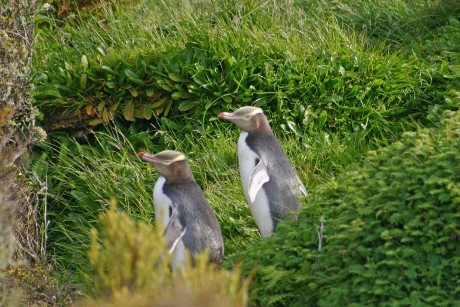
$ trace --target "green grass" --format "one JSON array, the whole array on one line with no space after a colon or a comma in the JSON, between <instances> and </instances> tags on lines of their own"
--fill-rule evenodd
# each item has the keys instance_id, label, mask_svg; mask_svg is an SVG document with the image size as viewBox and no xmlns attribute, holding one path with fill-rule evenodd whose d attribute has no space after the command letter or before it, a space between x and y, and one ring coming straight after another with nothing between
<instances>
[{"instance_id":1,"label":"green grass","mask_svg":"<svg viewBox=\"0 0 460 307\"><path fill-rule=\"evenodd\" d=\"M454 1L415 1L395 0L327 1L319 0L286 2L282 1L206 1L198 2L150 1L137 5L102 2L102 10L92 13L77 12L63 20L42 12L37 18L34 64L35 105L45 114L57 109L66 112L84 113L90 105L94 118L108 123L82 142L74 140L65 133L52 133L47 143L37 149L28 174L32 179L35 174L48 183L48 193L41 205L49 224L45 228L49 259L58 266L60 279L70 277L76 290L85 292L85 279L93 277L87 258L91 227L99 227L97 217L112 197L134 219L154 223L152 192L157 175L151 166L138 160L135 153L141 151L157 152L163 149L176 149L185 153L197 181L215 210L223 231L227 259L232 259L260 238L244 199L237 166L236 146L238 134L237 128L215 118L218 112L249 104L262 107L308 190L313 191L336 181L340 182L362 162L366 152L397 141L402 132L426 125L440 125L440 117L444 109L457 109L460 104L460 79L459 10Z\"/></svg>"},{"instance_id":2,"label":"green grass","mask_svg":"<svg viewBox=\"0 0 460 307\"><path fill-rule=\"evenodd\" d=\"M432 36L434 31L438 28L446 25L446 16L458 16L460 9L456 0L446 0L438 1L434 0L420 1L383 0L369 1L360 1L346 0L338 1L316 0L299 0L296 3L311 14L317 15L330 14L334 15L339 21L349 26L355 31L359 33L363 33L370 44L380 44L383 40L387 46L395 50L401 50L411 52L411 48L424 43L425 38Z\"/></svg>"},{"instance_id":3,"label":"green grass","mask_svg":"<svg viewBox=\"0 0 460 307\"><path fill-rule=\"evenodd\" d=\"M195 178L215 210L225 239L225 254L229 256L245 249L247 245L258 239L259 235L245 200L240 181L237 160L236 147L239 131L234 127L222 122L222 125L213 124L212 132L197 129L182 136L173 130L157 132L159 139L155 139L156 145L151 142L151 134L132 135L132 141L115 125L106 131L95 132L94 137L90 137L90 144L83 144L71 139L63 138L57 143L43 146L42 152L30 168L30 172L47 179L49 188L45 203L48 214L48 224L47 242L51 258L63 272L71 273L71 278L76 287L82 287L91 274L87 258L87 251L90 241L89 232L92 226L98 228L97 215L106 209L109 199L115 199L120 209L126 211L133 219L154 223L152 187L159 176L150 165L140 161L134 153L145 150L156 152L162 148L181 150L187 157ZM352 143L340 142L336 137L319 133L304 142L300 142L292 135L282 140L284 147L308 189L329 181L342 171L350 166L367 148L354 148ZM143 144L138 147L132 146L134 142Z\"/></svg>"},{"instance_id":4,"label":"green grass","mask_svg":"<svg viewBox=\"0 0 460 307\"><path fill-rule=\"evenodd\" d=\"M47 218L49 222L47 237L49 251L53 255L52 259L65 271L76 273L88 273L89 266L86 260L86 255L89 241L88 232L90 228L96 226L95 216L106 209L109 199L116 199L133 218L146 220L150 222L154 219L153 212L152 191L148 184L154 184L149 172L140 171L140 166L135 160L135 151L123 136L115 132L102 135L94 140L92 145L83 145L65 137L58 138L54 144L44 145L44 150L30 171L46 179L49 187L43 206L46 206ZM75 278L80 284L83 279L81 275Z\"/></svg>"},{"instance_id":5,"label":"green grass","mask_svg":"<svg viewBox=\"0 0 460 307\"><path fill-rule=\"evenodd\" d=\"M230 109L242 104L256 104L264 108L274 122L295 124L300 131L328 130L346 136L357 132L365 142L373 142L375 138L383 140L398 136L412 120L423 120L430 104L445 105L441 97L429 91L433 71L420 64L421 59L407 52L414 41L406 42L405 48L388 48L392 43L381 33L379 43L369 43L366 31L354 31L354 24L345 22L346 11L338 13L328 10L311 12L299 5L286 5L277 1L268 2L210 1L209 5L169 3L145 4L127 14L105 7L103 21L99 15L82 16L61 28L55 26L60 23L51 23L51 31L45 28L38 37L35 64L37 73L35 99L42 110L48 112L59 108L79 114L89 112L95 119L93 123L108 122L112 117L123 118L129 121L156 119L157 115L174 116L179 123L188 116L201 118L206 121L223 109ZM381 7L381 15L391 13L386 5ZM372 20L373 16L363 13L362 18ZM404 13L408 19L415 14Z\"/></svg>"}]
</instances>

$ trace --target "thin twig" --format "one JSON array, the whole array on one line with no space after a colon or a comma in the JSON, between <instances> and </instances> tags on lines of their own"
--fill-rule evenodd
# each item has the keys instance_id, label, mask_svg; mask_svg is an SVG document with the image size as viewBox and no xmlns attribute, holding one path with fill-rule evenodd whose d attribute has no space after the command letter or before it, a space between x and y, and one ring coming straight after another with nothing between
<instances>
[{"instance_id":1,"label":"thin twig","mask_svg":"<svg viewBox=\"0 0 460 307\"><path fill-rule=\"evenodd\" d=\"M317 230L318 237L319 241L318 244L318 249L320 252L322 248L323 238L323 233L325 229L325 224L324 226L325 219L322 215L320 219L320 224Z\"/></svg>"}]
</instances>

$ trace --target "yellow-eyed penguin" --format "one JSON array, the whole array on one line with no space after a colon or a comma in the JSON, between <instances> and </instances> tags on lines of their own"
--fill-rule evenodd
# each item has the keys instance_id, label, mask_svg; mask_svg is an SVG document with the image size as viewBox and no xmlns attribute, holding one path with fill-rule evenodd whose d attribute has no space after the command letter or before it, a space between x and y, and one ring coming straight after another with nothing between
<instances>
[{"instance_id":1,"label":"yellow-eyed penguin","mask_svg":"<svg viewBox=\"0 0 460 307\"><path fill-rule=\"evenodd\" d=\"M154 188L154 202L156 218L165 226L164 233L167 243L167 249L172 255L172 266L174 270L185 264L185 249L189 250L191 255L202 252L208 247L210 254L210 261L217 264L221 263L223 259L224 247L220 226L214 212L199 186L195 181L192 173L183 154L177 151L166 150L153 155L143 152L137 154L139 158L152 164L160 176Z\"/></svg>"},{"instance_id":2,"label":"yellow-eyed penguin","mask_svg":"<svg viewBox=\"0 0 460 307\"><path fill-rule=\"evenodd\" d=\"M238 157L241 180L246 198L262 237L270 237L275 230L278 221L295 218L302 205L301 198L307 196L307 192L286 155L279 141L274 134L261 108L245 106L232 113L228 112L219 113L219 117L235 124L240 128L241 132L238 142Z\"/></svg>"}]
</instances>

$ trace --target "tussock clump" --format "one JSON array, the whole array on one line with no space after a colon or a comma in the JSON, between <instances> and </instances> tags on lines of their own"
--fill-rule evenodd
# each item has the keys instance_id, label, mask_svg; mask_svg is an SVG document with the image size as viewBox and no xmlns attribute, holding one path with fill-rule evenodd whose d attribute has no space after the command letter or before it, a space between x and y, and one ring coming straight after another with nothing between
<instances>
[{"instance_id":1,"label":"tussock clump","mask_svg":"<svg viewBox=\"0 0 460 307\"><path fill-rule=\"evenodd\" d=\"M99 218L102 228L101 234L93 227L92 234L91 245L89 251L89 261L95 273L95 287L96 293L112 293L116 294L124 289L137 289L141 290L152 287L156 284L162 283L163 276L168 273L168 264L167 257L162 257L164 250L165 243L158 228L154 228L144 222L135 223L127 214L117 212L113 203L109 211L99 214Z\"/></svg>"},{"instance_id":2,"label":"tussock clump","mask_svg":"<svg viewBox=\"0 0 460 307\"><path fill-rule=\"evenodd\" d=\"M239 268L231 271L220 269L208 263L208 256L206 252L196 258L195 267L188 261L185 270L180 270L177 274L173 274L169 268L170 257L165 254L165 243L160 231L143 222L135 223L127 214L119 213L113 204L106 214L99 215L102 228L100 233L93 229L92 241L89 253L89 260L94 270L94 285L98 298L83 300L76 305L83 306L124 306L128 305L137 306L217 306L245 306L247 301L247 282L242 283Z\"/></svg>"}]
</instances>

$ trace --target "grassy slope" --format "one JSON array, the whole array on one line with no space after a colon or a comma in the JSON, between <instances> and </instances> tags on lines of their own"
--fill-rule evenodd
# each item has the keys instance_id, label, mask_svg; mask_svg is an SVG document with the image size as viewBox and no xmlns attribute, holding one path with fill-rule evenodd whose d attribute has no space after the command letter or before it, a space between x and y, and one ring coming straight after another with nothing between
<instances>
[{"instance_id":1,"label":"grassy slope","mask_svg":"<svg viewBox=\"0 0 460 307\"><path fill-rule=\"evenodd\" d=\"M291 6L276 1L269 3L256 1L245 5L238 1L193 4L169 2L142 5L132 9L115 12L105 9L105 23L98 22L99 17L83 17L86 22L54 28L54 34L37 44L35 70L46 75L59 62L80 63L82 55L100 57L102 53L123 55L129 61L153 52L163 55L166 62L181 69L178 57L167 57L194 40L207 44L216 58L248 59L247 66L268 64L263 75L274 84L278 84L275 101L265 103L276 131L308 189L330 181L356 165L368 148L394 141L410 119L407 113L395 113L380 122L390 112L384 102L394 99L400 104L442 103L435 89L429 85L438 63L433 63L433 69L423 63L423 55L418 53L428 51L417 45L436 33L436 27L442 25L449 2L443 7L430 0L419 6L403 1L364 1L348 1L332 4L328 1L300 1ZM48 179L49 193L41 205L47 208L49 224L47 231L50 256L67 275L81 288L89 271L86 255L90 227L97 226L97 213L106 208L109 198L115 197L122 208L135 218L153 222L151 189L157 177L150 166L138 161L134 152L142 150L178 149L186 153L197 180L215 209L224 234L227 256L236 253L258 238L258 234L241 192L237 169L236 150L237 131L225 123L207 121L214 116L206 110L180 118L188 124L183 130L166 121L159 121L154 128L145 123L136 123L124 128L112 128L97 134L91 146L81 145L65 136L56 137L57 142L43 149L30 171ZM322 115L307 108L306 112L283 107L283 100L290 106L304 105L307 99L324 97L325 93L351 98L351 107L371 111L372 137L368 137L367 121L353 124L337 133L331 125L316 125ZM387 89L376 89L370 97L357 102L352 93L352 83L369 84L380 77L373 74L382 71L382 64L393 69L385 70L389 84L406 86L392 98ZM353 54L360 59L354 81L345 85L333 78ZM236 105L216 99L210 101L207 107L228 108ZM301 93L308 88L324 88L307 97L295 90L300 83ZM280 81L293 76L303 76L299 83L286 85ZM333 110L339 106L333 99L325 107ZM340 114L342 121L337 124L347 126L347 114ZM391 76L399 69L410 73ZM314 117L314 125L310 124L308 115ZM416 118L424 118L426 114L416 114ZM54 105L38 105L46 109Z\"/></svg>"},{"instance_id":2,"label":"grassy slope","mask_svg":"<svg viewBox=\"0 0 460 307\"><path fill-rule=\"evenodd\" d=\"M152 113L183 116L192 113L204 123L221 110L243 104L254 103L264 108L274 121L284 125L283 130L307 133L319 129L330 130L342 135L357 134L366 142L374 142L374 136L382 140L397 136L408 123L404 119L408 117L418 120L423 118L428 102L437 99L429 93L430 72L420 68L419 59L412 57L403 58L399 52L388 52L384 41L370 43L366 32L355 33L352 25L341 24L336 17L320 11L314 12L292 4L287 6L277 2L217 2L213 5L202 7L198 4L175 6L172 2L158 7L141 6L128 14L105 12L101 23L100 16L81 17L74 25L42 32L44 38L39 46L36 61L37 70L44 70L36 78L36 99L43 111L63 106L69 111L93 113L106 122L113 116L130 120L137 118L150 118ZM410 10L407 15L416 14Z\"/></svg>"}]
</instances>

